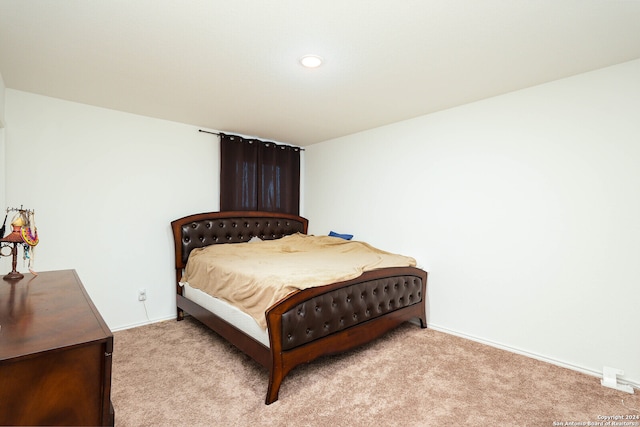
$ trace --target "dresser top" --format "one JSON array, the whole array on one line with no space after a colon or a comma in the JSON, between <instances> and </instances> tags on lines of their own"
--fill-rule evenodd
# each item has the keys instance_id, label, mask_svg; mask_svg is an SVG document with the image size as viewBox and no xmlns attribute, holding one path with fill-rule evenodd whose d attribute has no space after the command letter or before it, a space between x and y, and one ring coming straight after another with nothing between
<instances>
[{"instance_id":1,"label":"dresser top","mask_svg":"<svg viewBox=\"0 0 640 427\"><path fill-rule=\"evenodd\" d=\"M75 270L41 272L37 276L28 273L20 281L10 281L0 280L0 362L41 352L64 348L89 342L108 339L112 343L112 334L86 292Z\"/></svg>"}]
</instances>

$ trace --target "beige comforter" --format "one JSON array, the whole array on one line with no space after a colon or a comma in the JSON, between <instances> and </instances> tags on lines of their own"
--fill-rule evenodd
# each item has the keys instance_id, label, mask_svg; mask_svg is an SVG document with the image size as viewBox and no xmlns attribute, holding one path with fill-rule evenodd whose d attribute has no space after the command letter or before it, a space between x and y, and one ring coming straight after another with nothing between
<instances>
[{"instance_id":1,"label":"beige comforter","mask_svg":"<svg viewBox=\"0 0 640 427\"><path fill-rule=\"evenodd\" d=\"M345 240L337 237L307 235L298 233L275 240L236 244L219 244L193 250L190 254L183 278L191 286L233 304L254 318L262 328L266 329L265 311L270 306L295 290L325 285L358 277L365 271L388 267L416 266L416 261L412 258L382 251L362 242Z\"/></svg>"}]
</instances>

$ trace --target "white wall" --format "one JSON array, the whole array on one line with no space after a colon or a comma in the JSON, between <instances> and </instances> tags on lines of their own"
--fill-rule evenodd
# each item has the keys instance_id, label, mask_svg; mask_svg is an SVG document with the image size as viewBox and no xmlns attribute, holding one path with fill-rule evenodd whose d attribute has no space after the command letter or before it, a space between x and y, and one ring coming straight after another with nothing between
<instances>
[{"instance_id":1,"label":"white wall","mask_svg":"<svg viewBox=\"0 0 640 427\"><path fill-rule=\"evenodd\" d=\"M148 322L144 304L137 301L138 288L147 288L146 310L151 321L173 317L175 313L175 290L173 262L173 245L169 221L188 214L219 209L219 144L216 136L199 132L196 127L118 112L7 89L6 94L6 205L35 209L40 242L36 249L36 271L76 269L95 304L111 328L118 329ZM18 271L27 271L20 260Z\"/></svg>"},{"instance_id":2,"label":"white wall","mask_svg":"<svg viewBox=\"0 0 640 427\"><path fill-rule=\"evenodd\" d=\"M5 92L6 90L4 82L1 73L0 75L0 128L4 127L5 100Z\"/></svg>"},{"instance_id":3,"label":"white wall","mask_svg":"<svg viewBox=\"0 0 640 427\"><path fill-rule=\"evenodd\" d=\"M416 257L429 274L428 293L429 326L596 374L606 365L627 371L622 379L640 385L640 324L638 320L640 289L640 64L639 60L307 147L306 158L305 214L310 218L310 233L323 234L331 230L350 233L377 246Z\"/></svg>"},{"instance_id":4,"label":"white wall","mask_svg":"<svg viewBox=\"0 0 640 427\"><path fill-rule=\"evenodd\" d=\"M4 221L5 193L5 152L4 129L5 96L5 86L1 73L0 75L0 210L0 216L1 214L0 221ZM8 263L5 262L5 257L0 258L0 272L3 275L7 273L2 273L5 269L7 265L10 266L10 262ZM2 226L0 222L0 227Z\"/></svg>"}]
</instances>

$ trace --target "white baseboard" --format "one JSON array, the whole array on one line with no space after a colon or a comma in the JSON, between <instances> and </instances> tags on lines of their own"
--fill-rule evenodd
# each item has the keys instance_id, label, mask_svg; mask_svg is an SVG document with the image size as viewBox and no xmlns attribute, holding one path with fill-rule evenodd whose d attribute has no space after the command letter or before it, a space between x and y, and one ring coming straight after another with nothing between
<instances>
[{"instance_id":1,"label":"white baseboard","mask_svg":"<svg viewBox=\"0 0 640 427\"><path fill-rule=\"evenodd\" d=\"M603 372L568 363L562 361L512 347L481 338L469 335L430 323L429 322L428 327L434 330L463 338L493 347L535 359L558 366L576 371L599 378L603 378ZM628 385L636 389L640 389L640 383L623 379L619 379L619 383Z\"/></svg>"},{"instance_id":2,"label":"white baseboard","mask_svg":"<svg viewBox=\"0 0 640 427\"><path fill-rule=\"evenodd\" d=\"M140 322L135 323L121 326L114 328L110 328L112 332L115 332L147 325L164 321L171 320L171 319L176 320L176 316L174 313L173 315L165 316L164 317L147 320Z\"/></svg>"}]
</instances>

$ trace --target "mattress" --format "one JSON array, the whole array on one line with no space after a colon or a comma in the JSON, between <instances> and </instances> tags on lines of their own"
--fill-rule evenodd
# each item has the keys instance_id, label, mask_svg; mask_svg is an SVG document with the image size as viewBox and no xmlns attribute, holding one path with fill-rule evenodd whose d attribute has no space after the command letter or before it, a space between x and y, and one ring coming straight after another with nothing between
<instances>
[{"instance_id":1,"label":"mattress","mask_svg":"<svg viewBox=\"0 0 640 427\"><path fill-rule=\"evenodd\" d=\"M236 307L224 301L211 296L201 290L191 287L188 282L181 282L180 284L183 288L183 296L208 310L267 347L270 347L269 338L267 331L262 329L258 324L255 319Z\"/></svg>"}]
</instances>

